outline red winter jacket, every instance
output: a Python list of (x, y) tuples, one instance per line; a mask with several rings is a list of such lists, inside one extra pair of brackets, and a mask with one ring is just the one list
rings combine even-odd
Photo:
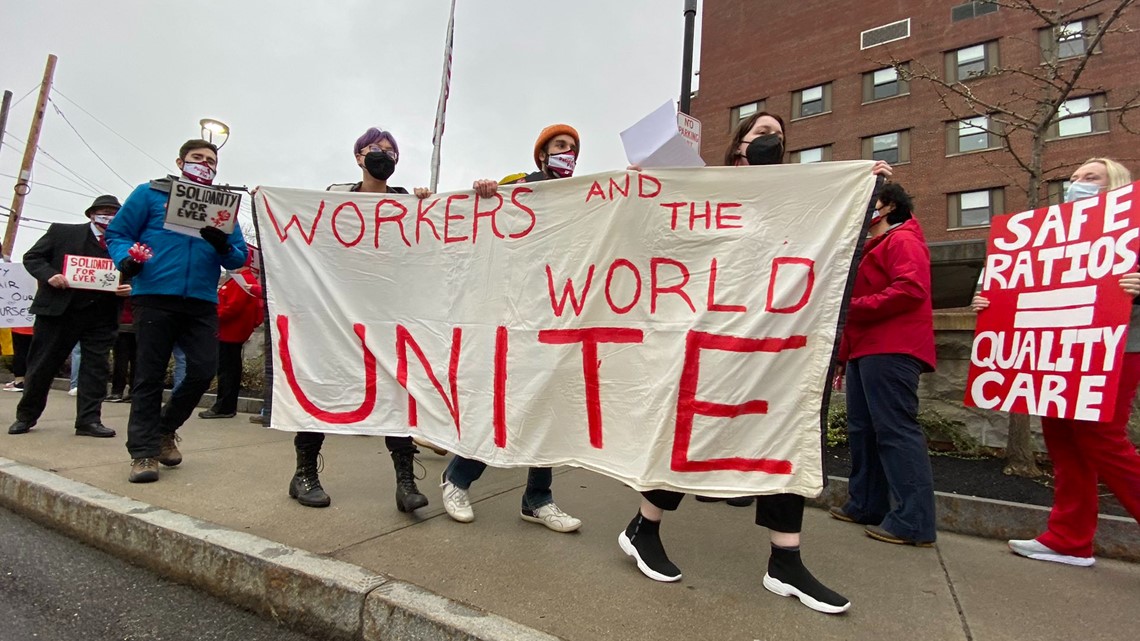
[(934, 371), (935, 354), (931, 289), (931, 269), (929, 249), (917, 220), (911, 219), (881, 235), (867, 241), (857, 272), (847, 315), (847, 322), (841, 343), (839, 357), (841, 363), (867, 355), (906, 354), (921, 360), (928, 371)]
[[(256, 328), (262, 323), (264, 318), (261, 299), (261, 288), (257, 280), (249, 271), (236, 273), (222, 285), (218, 292), (218, 308), (219, 324), (218, 337), (220, 341), (230, 343), (245, 343)], [(241, 279), (241, 285), (237, 279)]]

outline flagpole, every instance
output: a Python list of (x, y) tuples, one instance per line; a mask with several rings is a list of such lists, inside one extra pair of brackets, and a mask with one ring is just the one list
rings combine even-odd
[(454, 21), (456, 0), (451, 0), (449, 19), (447, 28), (444, 55), (444, 63), (441, 86), (437, 108), (433, 136), (433, 148), (431, 166), (430, 188), (432, 192), (437, 192), (440, 163), (440, 152), (445, 122), (445, 117), (451, 74), (451, 68), (454, 28)]

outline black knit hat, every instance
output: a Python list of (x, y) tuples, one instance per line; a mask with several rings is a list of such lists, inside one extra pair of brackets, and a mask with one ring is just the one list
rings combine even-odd
[(112, 195), (101, 195), (96, 198), (92, 204), (84, 213), (89, 217), (91, 216), (93, 211), (102, 208), (112, 208), (116, 210), (120, 209), (121, 205), (118, 199)]

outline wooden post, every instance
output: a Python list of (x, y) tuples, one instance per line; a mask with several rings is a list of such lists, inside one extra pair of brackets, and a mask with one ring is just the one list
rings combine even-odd
[(2, 245), (2, 255), (5, 262), (10, 260), (24, 200), (31, 187), (30, 182), (31, 172), (34, 161), (55, 69), (57, 58), (53, 53), (48, 58), (35, 110), (32, 121), (21, 167), (14, 190), (15, 191)]

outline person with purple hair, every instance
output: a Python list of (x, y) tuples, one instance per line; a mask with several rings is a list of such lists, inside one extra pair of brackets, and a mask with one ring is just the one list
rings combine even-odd
[[(329, 185), (326, 191), (407, 194), (407, 189), (389, 185), (388, 180), (394, 172), (399, 158), (398, 144), (390, 132), (372, 127), (356, 140), (353, 151), (357, 163), (363, 173), (360, 182)], [(318, 459), (325, 436), (323, 432), (298, 432), (294, 439), (297, 461), (297, 467), (289, 486), (289, 495), (302, 505), (310, 507), (326, 507), (331, 504), (331, 499), (321, 486), (318, 474)], [(409, 513), (428, 505), (428, 499), (419, 491), (415, 481), (413, 456), (419, 452), (411, 437), (388, 437), (384, 439), (393, 461), (396, 475), (396, 507), (400, 512)], [(428, 188), (416, 188), (413, 193), (419, 198), (429, 197), (432, 193)]]

